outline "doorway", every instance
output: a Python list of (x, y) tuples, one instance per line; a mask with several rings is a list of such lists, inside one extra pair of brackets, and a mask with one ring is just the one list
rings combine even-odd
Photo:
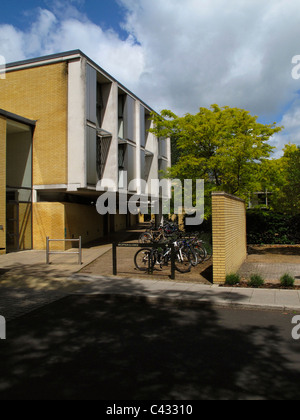
[(6, 248), (7, 252), (19, 251), (19, 206), (17, 202), (11, 201), (7, 201), (6, 210)]
[(6, 153), (6, 248), (7, 252), (13, 252), (32, 249), (32, 139), (33, 133), (31, 127), (17, 121), (7, 120)]
[[(7, 198), (6, 205), (6, 248), (7, 252), (14, 252), (32, 249), (32, 213), (31, 190), (25, 190), (25, 192), (15, 191), (16, 192), (8, 191), (6, 197)], [(24, 199), (25, 195), (29, 198), (25, 201), (20, 201), (16, 198), (20, 197)]]

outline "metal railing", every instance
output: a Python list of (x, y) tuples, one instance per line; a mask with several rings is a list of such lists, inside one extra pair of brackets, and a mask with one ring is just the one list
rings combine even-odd
[(66, 252), (67, 251), (50, 251), (50, 242), (78, 242), (79, 244), (79, 250), (75, 252), (67, 252), (67, 254), (70, 255), (75, 254), (73, 255), (78, 255), (78, 264), (82, 266), (82, 239), (80, 236), (79, 239), (50, 239), (48, 236), (46, 239), (46, 263), (50, 265), (50, 255), (57, 254), (65, 254)]

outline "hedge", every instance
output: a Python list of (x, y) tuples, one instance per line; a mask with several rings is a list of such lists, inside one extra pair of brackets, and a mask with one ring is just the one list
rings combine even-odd
[(276, 244), (289, 245), (300, 244), (300, 214), (297, 216), (290, 216), (270, 211), (254, 210), (249, 210), (247, 213), (247, 240), (248, 244)]

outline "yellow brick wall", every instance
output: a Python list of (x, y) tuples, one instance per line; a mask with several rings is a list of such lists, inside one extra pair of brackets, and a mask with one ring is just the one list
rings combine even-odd
[[(63, 203), (51, 203), (42, 202), (38, 203), (33, 203), (33, 249), (38, 250), (46, 250), (46, 237), (48, 236), (52, 239), (65, 239), (65, 207)], [(60, 251), (65, 249), (64, 243), (51, 243), (51, 250), (58, 250)]]
[[(78, 239), (80, 235), (82, 238), (82, 244), (86, 244), (102, 237), (103, 235), (103, 216), (99, 215), (97, 211), (95, 206), (89, 206), (85, 205), (65, 203), (65, 217), (66, 237), (69, 239)], [(71, 248), (75, 244), (69, 243), (66, 244), (66, 249)]]
[[(0, 116), (0, 225), (2, 225), (4, 230), (0, 230), (0, 248), (6, 248), (6, 119)], [(5, 252), (0, 249), (0, 254)], [(2, 79), (1, 83), (4, 81)]]
[(126, 215), (122, 215), (118, 214), (114, 216), (114, 231), (117, 232), (126, 229), (127, 223), (127, 217)]
[(68, 84), (66, 63), (58, 63), (45, 66), (13, 71), (7, 71), (6, 78), (0, 82), (0, 108), (32, 120), (37, 120), (37, 124), (34, 135), (33, 148), (33, 184), (37, 185), (52, 184), (63, 184), (67, 183), (67, 92)]
[[(46, 250), (46, 239), (47, 235), (51, 239), (78, 239), (80, 235), (82, 238), (82, 245), (100, 238), (103, 236), (103, 217), (98, 214), (95, 207), (77, 204), (65, 203), (56, 203), (41, 202), (37, 203), (33, 203), (33, 248), (36, 250)], [(54, 242), (51, 245), (51, 250), (57, 250), (62, 251), (69, 249), (77, 245), (72, 243)]]
[(137, 215), (131, 215), (130, 213), (130, 226), (132, 227), (136, 226), (139, 222), (139, 216)]
[(214, 283), (221, 284), (225, 282), (227, 274), (236, 273), (244, 262), (247, 256), (246, 223), (246, 209), (244, 201), (224, 193), (213, 193), (212, 200), (213, 224), (213, 259)]

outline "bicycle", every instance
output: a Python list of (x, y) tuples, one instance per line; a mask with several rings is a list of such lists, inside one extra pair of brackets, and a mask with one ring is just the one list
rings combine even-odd
[(208, 258), (208, 254), (203, 242), (204, 241), (198, 240), (197, 241), (193, 246), (194, 246), (194, 249), (198, 256), (198, 260), (200, 264), (201, 263), (205, 262)]
[(191, 255), (191, 262), (193, 267), (195, 267), (199, 264), (200, 260), (199, 259), (199, 255), (194, 246), (192, 242), (185, 239), (184, 239), (182, 240), (181, 241), (181, 245), (184, 250)]
[(165, 223), (165, 224), (156, 229), (154, 224), (152, 221), (150, 229), (140, 235), (139, 240), (139, 244), (155, 243), (153, 242), (158, 243), (167, 241), (168, 236), (178, 231), (178, 227), (174, 224), (169, 223)]
[(187, 242), (188, 240), (189, 245), (194, 251), (197, 255), (198, 260), (198, 264), (202, 263), (208, 260), (208, 253), (206, 249), (203, 241), (199, 239), (199, 232), (195, 232), (194, 234), (189, 234), (188, 237)]
[[(142, 248), (135, 254), (134, 261), (136, 268), (141, 271), (147, 271), (149, 268), (154, 269), (155, 265), (157, 265), (162, 269), (163, 266), (167, 266), (171, 260), (172, 250), (170, 245), (165, 245), (163, 249), (162, 247), (156, 248)], [(192, 265), (192, 260), (193, 256), (192, 253), (183, 248), (176, 240), (173, 244), (175, 248), (175, 268), (178, 272), (183, 273), (190, 272)]]

